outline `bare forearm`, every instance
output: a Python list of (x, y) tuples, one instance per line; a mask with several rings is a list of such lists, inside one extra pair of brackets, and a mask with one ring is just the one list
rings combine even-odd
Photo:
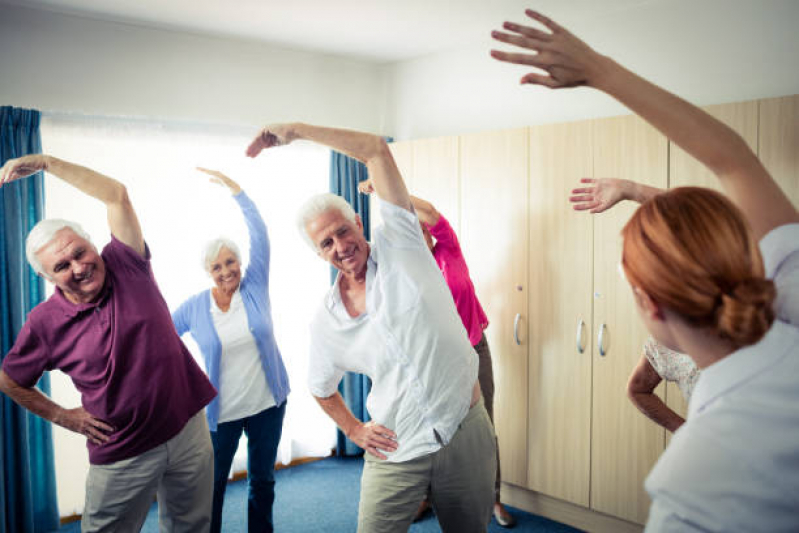
[(11, 380), (4, 372), (0, 372), (0, 391), (7, 395), (15, 402), (24, 408), (42, 418), (57, 424), (64, 409), (49, 398), (36, 388), (27, 388), (20, 386)]
[(345, 435), (349, 436), (355, 427), (362, 423), (352, 413), (345, 404), (341, 395), (338, 392), (331, 396), (326, 398), (314, 397), (324, 411), (337, 425)]
[(629, 396), (632, 402), (643, 414), (656, 423), (664, 427), (671, 432), (675, 431), (686, 421), (671, 409), (656, 395), (652, 393), (634, 393)]
[(75, 187), (82, 192), (99, 200), (106, 204), (120, 204), (128, 201), (126, 188), (123, 184), (111, 178), (87, 168), (50, 156), (46, 156), (47, 165), (46, 171)]
[(410, 200), (415, 210), (420, 221), (430, 226), (434, 225), (439, 221), (440, 214), (431, 203), (414, 196), (410, 196)]
[(385, 140), (377, 135), (362, 132), (297, 123), (292, 125), (292, 133), (295, 138), (312, 141), (332, 148), (362, 162), (366, 165), (369, 176), (372, 180), (376, 194), (382, 199), (406, 209), (410, 209), (411, 205), (408, 193), (392, 155)]
[(656, 187), (649, 186), (639, 183), (627, 180), (625, 180), (625, 199), (639, 203), (643, 203), (655, 196), (664, 192), (664, 190)]

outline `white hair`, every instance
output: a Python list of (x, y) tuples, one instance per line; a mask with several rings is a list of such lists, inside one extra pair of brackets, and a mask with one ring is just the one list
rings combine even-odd
[(222, 237), (209, 241), (206, 245), (202, 257), (202, 262), (204, 270), (210, 273), (210, 268), (212, 263), (216, 259), (223, 248), (228, 248), (236, 257), (240, 264), (241, 262), (241, 257), (238, 246), (231, 240), (227, 238)]
[(61, 219), (44, 219), (39, 222), (32, 228), (27, 237), (26, 242), (26, 256), (29, 263), (36, 273), (44, 275), (49, 278), (43, 271), (43, 266), (37, 257), (37, 253), (54, 239), (56, 234), (63, 229), (67, 228), (73, 231), (75, 234), (84, 239), (94, 246), (89, 235), (83, 229), (78, 223), (72, 221)]
[(354, 223), (357, 221), (357, 215), (351, 205), (341, 197), (332, 193), (322, 193), (309, 198), (300, 209), (296, 220), (297, 226), (300, 233), (314, 252), (318, 252), (317, 243), (314, 243), (307, 232), (307, 226), (313, 219), (326, 212), (333, 210), (339, 211), (346, 219)]

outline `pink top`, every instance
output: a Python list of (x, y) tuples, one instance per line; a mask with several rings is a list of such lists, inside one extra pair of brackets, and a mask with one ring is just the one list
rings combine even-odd
[(431, 234), (437, 240), (432, 250), (435, 260), (443, 274), (452, 294), (457, 310), (467, 331), (471, 345), (476, 345), (481, 339), (484, 330), (488, 325), (488, 320), (477, 298), (472, 281), (456, 235), (444, 216), (442, 215), (434, 226), (427, 226)]

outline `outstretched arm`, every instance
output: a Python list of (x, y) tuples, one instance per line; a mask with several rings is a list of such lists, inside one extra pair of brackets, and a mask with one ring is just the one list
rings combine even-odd
[(8, 396), (19, 405), (40, 417), (74, 432), (82, 434), (96, 444), (103, 444), (109, 440), (108, 433), (114, 432), (112, 427), (93, 417), (81, 407), (73, 409), (66, 409), (55, 403), (35, 387), (26, 388), (19, 385), (7, 375), (4, 371), (0, 370), (0, 391)]
[(40, 171), (45, 171), (61, 179), (84, 193), (101, 201), (106, 205), (108, 222), (111, 233), (119, 240), (143, 256), (145, 252), (144, 240), (139, 222), (124, 185), (117, 181), (87, 168), (46, 155), (38, 154), (25, 156), (7, 161), (0, 172), (0, 186), (15, 180), (27, 177)]
[(373, 422), (364, 423), (357, 419), (347, 407), (340, 393), (336, 392), (333, 396), (325, 398), (315, 397), (321, 407), (334, 421), (346, 436), (356, 444), (370, 454), (384, 460), (388, 458), (380, 450), (393, 451), (397, 449), (396, 434), (392, 431)]
[(507, 21), (502, 27), (512, 33), (494, 31), (491, 36), (498, 40), (536, 53), (510, 53), (492, 50), (491, 55), (498, 60), (532, 66), (547, 73), (531, 73), (524, 76), (520, 82), (555, 88), (572, 87), (582, 85), (593, 87), (614, 97), (659, 130), (671, 140), (714, 172), (728, 195), (745, 214), (757, 240), (761, 238), (773, 228), (788, 223), (799, 222), (799, 214), (740, 136), (727, 126), (695, 106), (634, 74), (611, 59), (598, 53), (557, 23), (534, 11), (528, 10), (526, 15), (544, 25), (549, 31), (544, 31)]
[(573, 189), (569, 200), (573, 205), (574, 210), (588, 210), (593, 214), (600, 213), (609, 209), (619, 202), (625, 200), (630, 200), (641, 204), (664, 191), (658, 188), (644, 185), (629, 180), (613, 178), (584, 178), (579, 181), (584, 184), (591, 184), (591, 187), (582, 187)]
[[(434, 226), (438, 221), (440, 217), (440, 214), (431, 203), (417, 197), (410, 195), (410, 201), (420, 221), (428, 226)], [(359, 191), (364, 194), (371, 194), (374, 190), (374, 186), (371, 178), (363, 181), (358, 184)]]
[(407, 190), (388, 146), (384, 139), (377, 135), (349, 130), (323, 127), (299, 123), (267, 125), (251, 143), (246, 152), (249, 157), (255, 157), (264, 149), (287, 144), (297, 139), (312, 141), (332, 148), (364, 163), (373, 182), (375, 190), (380, 198), (407, 210), (412, 208)]

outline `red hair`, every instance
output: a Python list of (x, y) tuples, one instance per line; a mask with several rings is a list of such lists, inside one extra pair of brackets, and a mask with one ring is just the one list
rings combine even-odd
[(734, 204), (720, 193), (699, 187), (681, 187), (657, 196), (642, 204), (622, 230), (624, 241), (622, 264), (629, 282), (644, 291), (655, 301), (676, 313), (694, 327), (709, 329), (722, 339), (730, 340), (738, 347), (754, 344), (764, 336), (774, 321), (773, 301), (777, 294), (773, 282), (765, 278), (763, 265), (758, 246), (742, 214)]

